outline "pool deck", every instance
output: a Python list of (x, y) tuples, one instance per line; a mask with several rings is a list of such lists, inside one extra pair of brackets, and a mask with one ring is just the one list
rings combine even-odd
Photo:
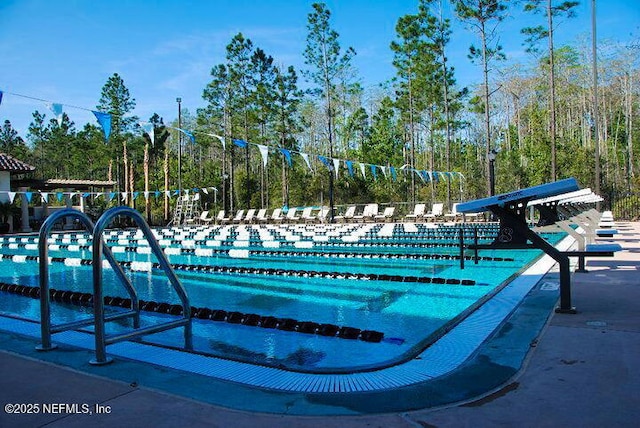
[(638, 359), (640, 349), (640, 223), (619, 223), (617, 229), (621, 233), (606, 241), (619, 242), (624, 250), (616, 254), (615, 258), (587, 259), (588, 273), (573, 274), (573, 302), (579, 313), (575, 315), (554, 314), (538, 339), (533, 345), (521, 371), (498, 389), (468, 402), (437, 409), (427, 409), (402, 413), (359, 416), (296, 416), (265, 414), (231, 410), (121, 381), (107, 379), (5, 351), (0, 342), (0, 404), (57, 403), (99, 403), (111, 412), (104, 414), (75, 414), (57, 413), (17, 415), (0, 411), (0, 426), (51, 427), (117, 426), (264, 427), (424, 427), (497, 426), (550, 427), (561, 426), (600, 427), (604, 426), (635, 427), (640, 419), (640, 374)]

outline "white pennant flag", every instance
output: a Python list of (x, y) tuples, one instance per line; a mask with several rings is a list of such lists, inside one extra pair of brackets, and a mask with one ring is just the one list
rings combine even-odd
[(381, 169), (385, 177), (386, 179), (387, 177), (387, 167), (385, 166), (379, 166)]
[(100, 192), (96, 193), (95, 198), (95, 200), (96, 200), (101, 197), (105, 195), (103, 194), (105, 193)]
[(263, 167), (265, 167), (266, 169), (268, 154), (268, 147), (264, 145), (259, 145), (258, 143), (258, 147), (260, 151), (262, 157), (263, 163)]
[(216, 138), (221, 142), (223, 149), (223, 151), (226, 151), (226, 146), (224, 137), (214, 134), (207, 134), (209, 135)]
[(121, 193), (122, 201), (126, 203), (127, 201), (127, 192), (123, 192)]
[(46, 203), (48, 203), (48, 199), (49, 193), (45, 192), (41, 192), (41, 196), (43, 201)]
[(47, 107), (53, 112), (59, 126), (61, 126), (62, 122), (63, 114), (62, 104), (54, 103), (47, 103)]
[(16, 192), (9, 192), (11, 191), (7, 192), (9, 199), (10, 203), (13, 203), (16, 195)]
[(171, 198), (171, 191), (169, 190), (165, 190), (165, 195), (169, 198)]
[(332, 160), (333, 160), (334, 171), (335, 173), (337, 179), (338, 177), (338, 175), (340, 163), (340, 159), (333, 158)]
[(149, 137), (152, 145), (153, 147), (155, 142), (154, 133), (154, 126), (152, 123), (144, 122), (139, 122), (139, 124), (145, 132)]
[(359, 164), (360, 168), (363, 178), (365, 178), (366, 179), (365, 164), (361, 163)]
[(208, 195), (209, 193), (207, 188), (202, 188), (202, 190), (201, 188), (202, 192)]
[(150, 192), (146, 191), (142, 192), (144, 193), (144, 197), (147, 202), (149, 199)]
[(300, 153), (301, 156), (307, 165), (310, 171), (313, 171), (313, 169), (311, 166), (310, 160), (309, 159), (309, 155), (305, 153)]

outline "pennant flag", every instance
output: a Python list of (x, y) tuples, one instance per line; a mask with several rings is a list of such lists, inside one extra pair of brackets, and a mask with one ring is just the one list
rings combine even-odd
[(56, 195), (58, 202), (61, 202), (63, 198), (63, 193), (61, 192), (56, 192)]
[(61, 126), (62, 122), (63, 114), (63, 108), (62, 104), (54, 103), (47, 103), (47, 107), (52, 111), (54, 115), (57, 120), (59, 126)]
[(146, 191), (143, 192), (144, 196), (146, 202), (147, 201), (149, 200), (150, 192)]
[(161, 192), (158, 190), (156, 190), (155, 193), (155, 197), (156, 199), (161, 196)]
[(365, 166), (365, 164), (361, 163), (359, 164), (362, 175), (364, 179), (366, 179)]
[(32, 199), (33, 193), (34, 192), (25, 192), (25, 194), (27, 201), (28, 202), (30, 203)]
[(290, 168), (292, 166), (291, 153), (289, 150), (282, 148), (279, 149), (284, 156)]
[(174, 196), (176, 196), (180, 195), (180, 190), (174, 190), (173, 193)]
[(104, 193), (99, 192), (95, 194), (95, 200), (96, 200), (101, 197), (104, 196)]
[(89, 194), (91, 193), (86, 192), (82, 194), (82, 197), (85, 198), (91, 195)]
[(333, 166), (332, 165), (326, 157), (318, 155), (318, 159), (329, 169), (327, 170), (332, 171)]
[(430, 173), (430, 175), (434, 182), (437, 183), (439, 182), (439, 173), (437, 172), (432, 172), (434, 173)]
[(386, 179), (387, 177), (387, 170), (386, 172), (387, 167), (383, 166), (379, 166), (379, 167), (382, 171), (384, 176), (385, 176)]
[(46, 203), (48, 203), (48, 198), (49, 194), (46, 192), (42, 192), (40, 193), (42, 200)]
[(397, 181), (397, 174), (395, 168), (392, 166), (389, 167), (392, 177), (392, 179), (395, 181)]
[(13, 203), (16, 195), (16, 192), (9, 192), (11, 191), (7, 192), (10, 203)]
[(266, 168), (268, 156), (268, 147), (264, 145), (258, 145), (262, 158), (263, 162), (263, 167), (265, 167)]
[(209, 193), (207, 188), (202, 188), (202, 192), (208, 195)]
[(132, 195), (132, 199), (135, 200), (138, 198), (140, 192), (133, 192)]
[(354, 176), (353, 165), (353, 161), (347, 160), (345, 162), (346, 165), (350, 176), (352, 177)]
[(207, 134), (209, 135), (216, 138), (221, 142), (223, 149), (223, 151), (226, 151), (226, 148), (225, 139), (221, 136), (214, 134)]
[(92, 111), (103, 130), (105, 137), (105, 141), (108, 141), (110, 135), (111, 129), (111, 125), (112, 119), (110, 114), (98, 111)]
[(376, 165), (371, 164), (370, 167), (371, 172), (374, 178), (374, 181), (377, 180), (377, 176)]
[(338, 177), (339, 167), (340, 163), (340, 159), (333, 158), (333, 164), (336, 177), (337, 179)]
[(233, 143), (237, 146), (241, 148), (243, 148), (247, 147), (248, 143), (246, 141), (238, 139), (233, 139)]
[(122, 202), (125, 202), (126, 204), (128, 197), (128, 192), (121, 192)]
[(109, 192), (108, 197), (108, 202), (111, 202), (115, 196), (115, 192)]
[(2, 102), (3, 93), (0, 89), (0, 106)]
[(313, 169), (310, 162), (309, 157), (309, 155), (305, 153), (299, 153), (300, 155), (303, 159), (308, 167), (310, 171), (313, 171)]
[(191, 140), (192, 144), (195, 144), (195, 136), (191, 133), (183, 129), (181, 129), (175, 128), (177, 129), (183, 133)]
[(171, 198), (171, 192), (170, 190), (166, 190), (165, 192), (165, 196), (169, 198)]
[(152, 145), (153, 146), (155, 145), (155, 141), (154, 124), (146, 122), (139, 122), (139, 124), (144, 131), (149, 137)]

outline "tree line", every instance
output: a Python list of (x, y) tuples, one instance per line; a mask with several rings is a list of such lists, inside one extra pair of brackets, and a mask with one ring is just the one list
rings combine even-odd
[[(599, 97), (594, 97), (591, 70), (592, 55), (586, 39), (574, 45), (555, 47), (554, 36), (573, 15), (578, 1), (531, 0), (512, 2), (493, 0), (455, 0), (447, 9), (444, 0), (418, 0), (415, 12), (398, 18), (395, 39), (390, 42), (396, 76), (374, 88), (364, 88), (352, 63), (357, 51), (340, 43), (339, 33), (331, 26), (331, 13), (324, 3), (314, 3), (307, 17), (307, 34), (303, 70), (279, 63), (242, 33), (234, 35), (227, 46), (225, 60), (211, 67), (210, 81), (203, 90), (204, 107), (194, 112), (183, 110), (180, 127), (195, 131), (195, 143), (170, 127), (156, 113), (145, 121), (155, 124), (155, 144), (136, 127), (140, 119), (132, 115), (136, 103), (120, 75), (114, 73), (104, 85), (97, 109), (113, 114), (112, 133), (106, 145), (100, 128), (87, 123), (80, 131), (65, 113), (59, 122), (36, 110), (25, 143), (6, 120), (0, 134), (0, 149), (34, 165), (40, 178), (114, 179), (120, 191), (175, 188), (179, 176), (183, 188), (216, 186), (219, 205), (229, 211), (244, 208), (365, 203), (457, 202), (573, 176), (585, 187), (600, 188), (603, 195), (638, 192), (638, 127), (640, 46), (607, 42), (599, 45)], [(392, 177), (365, 178), (342, 171), (337, 176), (322, 164), (312, 173), (298, 156), (290, 166), (284, 157), (272, 157), (265, 167), (255, 148), (230, 144), (234, 138), (275, 147), (379, 165), (406, 166), (406, 170), (449, 171), (464, 174), (464, 180), (427, 180), (412, 172)], [(531, 56), (533, 67), (509, 62), (498, 42), (503, 18), (516, 6), (538, 18), (541, 25), (522, 29), (523, 47)], [(472, 31), (476, 41), (469, 49), (469, 59), (482, 69), (481, 81), (473, 88), (459, 86), (449, 56), (453, 20), (464, 24), (464, 31)], [(139, 208), (169, 218), (168, 201), (155, 201)], [(603, 172), (596, 187), (596, 161)], [(495, 168), (495, 184), (490, 181), (492, 164)], [(216, 135), (226, 140), (225, 151)], [(599, 126), (595, 129), (596, 110)]]

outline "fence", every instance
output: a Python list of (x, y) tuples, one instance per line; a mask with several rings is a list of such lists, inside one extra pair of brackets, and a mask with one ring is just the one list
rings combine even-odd
[(620, 220), (636, 221), (640, 220), (640, 194), (636, 193), (618, 194), (612, 193), (605, 198), (603, 209), (612, 211), (615, 220)]

